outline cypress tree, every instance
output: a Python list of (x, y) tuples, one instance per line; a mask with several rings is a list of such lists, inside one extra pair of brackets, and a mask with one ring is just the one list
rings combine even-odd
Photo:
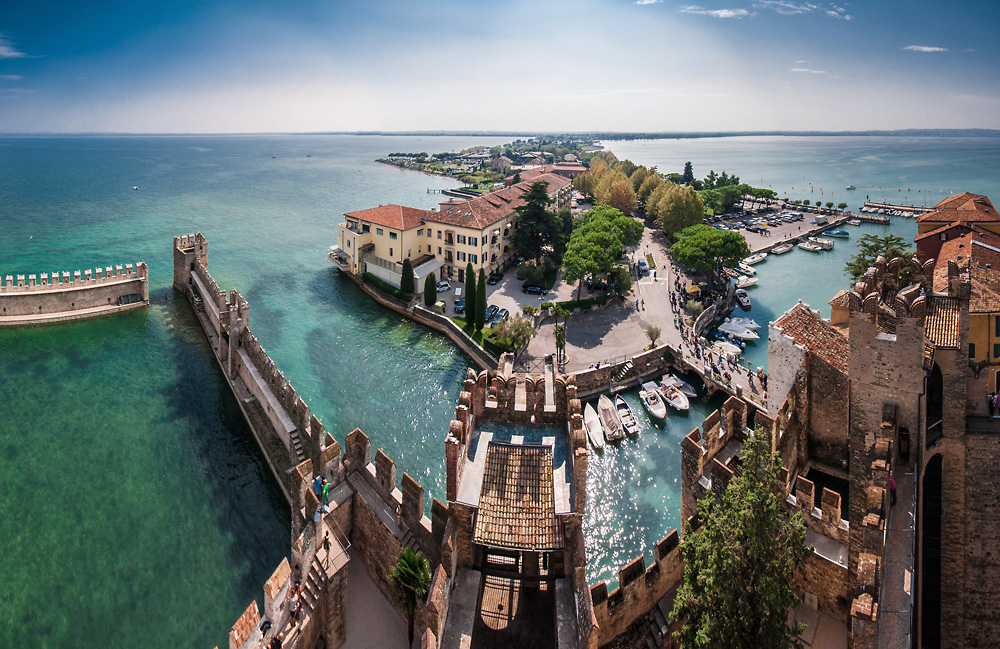
[(408, 298), (412, 296), (415, 286), (415, 279), (412, 265), (408, 257), (403, 260), (400, 285), (400, 291), (405, 294)]
[(437, 300), (436, 279), (435, 275), (432, 271), (426, 278), (424, 286), (424, 296), (425, 306), (432, 307)]
[(475, 277), (475, 272), (472, 263), (469, 262), (466, 269), (465, 276), (466, 296), (465, 300), (466, 306), (466, 319), (470, 324), (474, 324), (475, 320), (474, 315), (477, 303), (477, 295)]
[(486, 281), (484, 269), (480, 268), (478, 276), (478, 284), (476, 292), (476, 330), (481, 332), (485, 324), (486, 300)]

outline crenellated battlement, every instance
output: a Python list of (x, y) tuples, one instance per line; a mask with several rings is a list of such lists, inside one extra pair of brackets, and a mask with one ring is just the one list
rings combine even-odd
[(7, 275), (0, 289), (0, 294), (9, 293), (49, 292), (55, 290), (76, 290), (105, 284), (118, 283), (139, 279), (148, 280), (148, 266), (143, 262), (100, 268), (70, 271), (56, 271), (51, 273)]

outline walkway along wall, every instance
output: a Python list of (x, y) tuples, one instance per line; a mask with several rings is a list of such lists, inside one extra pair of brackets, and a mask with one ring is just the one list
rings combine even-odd
[[(346, 436), (344, 448), (328, 433), (271, 360), (249, 328), (249, 306), (236, 291), (223, 292), (207, 270), (209, 244), (200, 233), (174, 238), (174, 286), (188, 297), (260, 449), (291, 506), (291, 557), (282, 561), (264, 587), (264, 608), (252, 602), (230, 631), (229, 649), (256, 649), (261, 642), (260, 621), (265, 617), (273, 623), (272, 633), (285, 632), (284, 648), (312, 648), (320, 636), (331, 649), (343, 646), (346, 635), (347, 557), (362, 562), (375, 585), (393, 603), (386, 574), (404, 546), (422, 550), (431, 563), (434, 579), (426, 602), (419, 603), (423, 648), (434, 649), (445, 623), (450, 579), (442, 567), (442, 542), (449, 515), (448, 507), (434, 498), (430, 518), (424, 514), (424, 488), (405, 473), (397, 489), (395, 464), (379, 449), (372, 460), (370, 439), (358, 428)], [(289, 599), (294, 565), (302, 566), (302, 611), (297, 624), (290, 623)], [(321, 475), (333, 485), (329, 505), (322, 507), (311, 485)], [(323, 550), (323, 538), (330, 538), (331, 551)]]
[(97, 316), (149, 305), (148, 268), (144, 262), (111, 267), (61, 272), (21, 275), (7, 275), (0, 289), (0, 326), (72, 320)]

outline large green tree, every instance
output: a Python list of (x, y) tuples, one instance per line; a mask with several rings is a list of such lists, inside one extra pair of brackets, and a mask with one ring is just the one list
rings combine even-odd
[(858, 241), (858, 252), (847, 261), (844, 272), (850, 277), (852, 287), (875, 262), (878, 256), (882, 256), (888, 261), (898, 257), (902, 260), (899, 271), (899, 286), (906, 286), (909, 280), (909, 272), (911, 260), (916, 253), (910, 248), (908, 242), (901, 237), (892, 234), (881, 236), (870, 234), (865, 234)]
[(408, 296), (412, 296), (415, 289), (415, 277), (411, 262), (409, 258), (405, 258), (402, 263), (402, 267), (400, 285), (400, 291)]
[(578, 300), (582, 286), (582, 280), (588, 276), (611, 272), (619, 261), (625, 246), (636, 245), (641, 240), (643, 227), (640, 222), (607, 205), (599, 205), (585, 214), (576, 225), (571, 236), (563, 261), (564, 265), (563, 278), (569, 282), (578, 282)]
[(471, 322), (470, 314), (474, 314), (477, 301), (476, 278), (475, 269), (470, 261), (465, 270), (465, 293), (466, 315), (467, 321)]
[(424, 285), (424, 297), (425, 305), (429, 307), (433, 306), (437, 300), (436, 279), (435, 274), (432, 272), (426, 277)]
[(722, 647), (738, 649), (782, 649), (798, 646), (795, 636), (802, 632), (804, 625), (790, 626), (787, 622), (789, 609), (796, 607), (800, 601), (795, 589), (794, 574), (808, 556), (805, 522), (801, 512), (784, 513), (780, 499), (780, 460), (763, 431), (759, 430), (746, 439), (738, 469), (718, 503), (712, 491), (698, 504), (698, 531), (686, 526), (680, 552), (685, 565), (684, 575), (674, 602), (673, 617), (683, 625), (676, 636), (683, 649), (717, 649)]
[(749, 248), (742, 234), (732, 231), (721, 231), (703, 224), (697, 224), (686, 228), (678, 233), (678, 239), (669, 250), (671, 256), (677, 263), (708, 274), (710, 278), (716, 269), (724, 265), (734, 265), (750, 254)]
[(492, 331), (492, 335), (498, 344), (509, 349), (515, 350), (533, 337), (538, 333), (529, 320), (525, 318), (519, 313), (511, 317), (500, 321)]
[(684, 185), (689, 185), (693, 182), (694, 178), (693, 167), (692, 163), (689, 161), (685, 163), (681, 181)]
[[(678, 232), (689, 226), (700, 223), (704, 217), (704, 205), (698, 192), (692, 188), (679, 186), (672, 183), (666, 183), (651, 196), (655, 198), (656, 218), (661, 228), (668, 237), (672, 237)], [(656, 197), (659, 191), (661, 196)]]
[(414, 620), (418, 602), (424, 600), (430, 587), (432, 575), (429, 561), (424, 554), (406, 546), (398, 555), (396, 563), (388, 572), (387, 576), (393, 595), (407, 617), (409, 642), (407, 646), (412, 646), (414, 635)]
[(477, 331), (482, 331), (485, 325), (485, 315), (487, 299), (486, 298), (486, 279), (484, 270), (480, 267), (478, 278), (476, 293), (476, 299), (474, 315), (475, 315), (475, 321), (474, 326)]
[(522, 197), (525, 203), (515, 208), (515, 225), (511, 235), (511, 242), (517, 254), (527, 259), (539, 259), (542, 255), (543, 249), (548, 242), (554, 227), (554, 214), (548, 209), (552, 201), (547, 192), (548, 183), (544, 181), (539, 181), (532, 184)]

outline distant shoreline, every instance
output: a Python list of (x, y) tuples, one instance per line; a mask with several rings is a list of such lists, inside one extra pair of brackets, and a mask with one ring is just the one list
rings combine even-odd
[(897, 130), (823, 131), (816, 130), (793, 131), (664, 132), (568, 131), (564, 132), (528, 131), (338, 131), (308, 132), (212, 133), (142, 133), (108, 132), (60, 133), (47, 132), (0, 133), (0, 138), (117, 137), (188, 137), (307, 136), (330, 135), (452, 137), (493, 137), (586, 136), (596, 140), (677, 139), (700, 139), (705, 138), (775, 136), (808, 137), (1000, 137), (1000, 129), (903, 129)]

